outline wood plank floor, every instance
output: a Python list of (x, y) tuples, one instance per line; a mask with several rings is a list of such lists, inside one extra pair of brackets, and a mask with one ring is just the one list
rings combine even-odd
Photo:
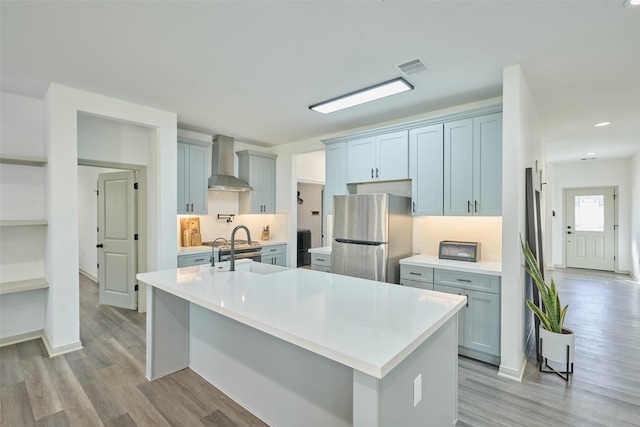
[[(265, 424), (188, 369), (149, 383), (144, 376), (145, 352), (145, 314), (98, 305), (98, 286), (81, 275), (80, 305), (82, 350), (49, 359), (41, 339), (0, 348), (0, 426), (19, 426), (251, 426)], [(497, 377), (497, 367), (461, 357), (459, 373), (459, 426), (627, 426), (640, 426), (640, 285), (626, 276), (578, 270), (556, 270), (552, 274), (558, 284), (563, 302), (570, 304), (565, 325), (576, 332), (575, 372), (568, 384), (555, 375), (538, 373), (533, 355), (529, 359), (523, 383)]]

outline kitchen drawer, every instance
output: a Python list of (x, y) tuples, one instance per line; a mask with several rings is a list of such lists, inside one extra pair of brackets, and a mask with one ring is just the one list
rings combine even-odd
[(433, 283), (427, 283), (427, 282), (408, 279), (401, 278), (400, 281), (400, 285), (405, 286), (423, 289), (428, 290), (434, 290), (434, 286)]
[(331, 255), (312, 253), (311, 256), (311, 264), (320, 266), (331, 267)]
[(433, 273), (434, 269), (430, 267), (422, 267), (400, 264), (400, 278), (403, 279), (428, 283), (433, 283)]
[(262, 256), (270, 256), (274, 255), (285, 254), (286, 250), (286, 244), (279, 244), (277, 245), (263, 246), (262, 249)]
[(487, 275), (459, 272), (451, 270), (434, 269), (434, 283), (440, 285), (453, 286), (467, 289), (493, 293), (500, 293), (500, 282), (501, 278), (498, 276)]
[(320, 271), (330, 273), (331, 271), (331, 267), (329, 266), (314, 264), (312, 264), (311, 269), (316, 271)]
[(178, 267), (185, 267), (189, 266), (209, 264), (210, 262), (210, 253), (200, 253), (202, 254), (184, 255), (178, 255), (177, 260)]

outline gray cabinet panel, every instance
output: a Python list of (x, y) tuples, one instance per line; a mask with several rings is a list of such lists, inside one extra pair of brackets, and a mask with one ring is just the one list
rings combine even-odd
[(275, 213), (275, 187), (276, 155), (248, 150), (244, 150), (236, 153), (238, 156), (238, 177), (248, 183), (253, 189), (253, 191), (239, 193), (239, 210), (241, 214), (271, 214)]
[(434, 286), (433, 283), (429, 283), (420, 281), (413, 280), (401, 278), (400, 281), (400, 285), (405, 286), (423, 289), (428, 290), (434, 290)]
[(443, 125), (439, 124), (411, 130), (409, 134), (409, 176), (412, 181), (412, 207), (413, 215), (420, 215), (439, 216), (443, 215), (444, 201), (444, 164)]
[(459, 336), (460, 354), (479, 359), (491, 363), (499, 363), (501, 326), (500, 321), (500, 277), (467, 273), (441, 269), (434, 269), (434, 290), (449, 293), (467, 296), (467, 306), (459, 312)]
[(178, 214), (207, 214), (208, 210), (208, 192), (207, 183), (210, 172), (211, 147), (178, 142), (177, 147), (177, 206)]
[(345, 143), (334, 143), (326, 146), (325, 153), (325, 180), (324, 207), (326, 215), (332, 215), (333, 211), (333, 195), (343, 195), (348, 194), (346, 182), (346, 158)]
[(179, 255), (177, 258), (177, 263), (178, 267), (185, 267), (189, 266), (209, 264), (211, 262), (210, 259), (211, 254), (209, 252), (205, 254), (183, 255)]

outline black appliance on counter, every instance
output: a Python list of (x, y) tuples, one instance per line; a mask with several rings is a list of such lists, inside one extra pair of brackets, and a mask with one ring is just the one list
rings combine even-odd
[(311, 264), (311, 255), (308, 251), (311, 246), (311, 231), (307, 229), (297, 229), (297, 267), (309, 265)]

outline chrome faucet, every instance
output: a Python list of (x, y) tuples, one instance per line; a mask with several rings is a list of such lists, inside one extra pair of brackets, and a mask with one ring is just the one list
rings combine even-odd
[(235, 271), (235, 235), (238, 230), (242, 228), (246, 231), (247, 238), (249, 246), (251, 243), (251, 239), (249, 230), (246, 226), (242, 225), (237, 225), (232, 232), (231, 237), (230, 260), (230, 271)]
[(212, 243), (211, 246), (212, 248), (210, 260), (212, 268), (214, 265), (215, 267), (215, 258), (214, 254), (215, 244), (218, 240), (222, 240), (226, 243), (228, 243), (228, 242), (225, 238), (221, 237), (217, 237)]

